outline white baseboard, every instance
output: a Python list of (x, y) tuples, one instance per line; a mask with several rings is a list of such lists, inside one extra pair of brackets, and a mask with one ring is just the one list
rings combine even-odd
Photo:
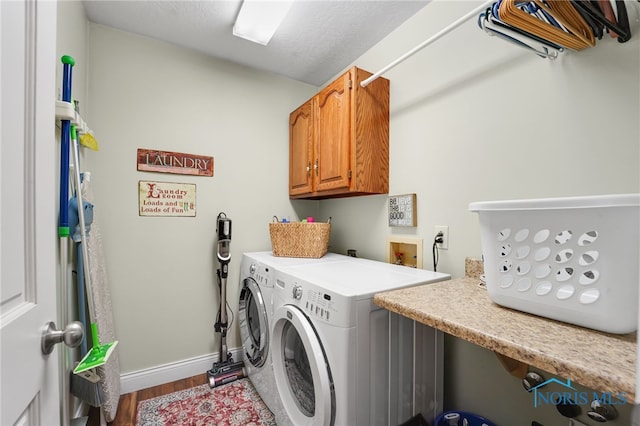
[[(121, 386), (121, 394), (124, 394), (155, 386), (194, 376), (205, 373), (212, 368), (214, 362), (220, 361), (218, 353), (208, 355), (205, 355), (145, 369), (133, 372), (121, 374), (120, 378)], [(234, 348), (229, 350), (236, 361), (242, 360), (242, 352), (241, 348)]]

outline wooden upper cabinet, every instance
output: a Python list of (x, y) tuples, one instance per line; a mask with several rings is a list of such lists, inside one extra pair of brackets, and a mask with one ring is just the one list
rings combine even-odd
[(289, 191), (291, 196), (311, 193), (313, 190), (312, 182), (313, 140), (314, 129), (312, 120), (313, 106), (312, 100), (311, 99), (290, 114), (289, 127), (289, 149), (290, 153), (289, 164)]
[(355, 66), (335, 80), (290, 115), (290, 198), (310, 198), (314, 199), (388, 193), (389, 157), (389, 80), (380, 77), (363, 89), (359, 83), (372, 74)]
[(351, 160), (350, 127), (349, 121), (350, 111), (349, 99), (351, 79), (349, 72), (332, 83), (316, 95), (314, 99), (315, 126), (315, 157), (318, 161), (315, 178), (315, 191), (322, 191), (340, 188), (348, 188), (350, 183)]

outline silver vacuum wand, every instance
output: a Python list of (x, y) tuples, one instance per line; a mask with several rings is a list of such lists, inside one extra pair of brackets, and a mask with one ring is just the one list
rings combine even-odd
[(228, 266), (231, 256), (230, 248), (231, 240), (231, 229), (232, 221), (223, 213), (219, 213), (217, 220), (217, 235), (218, 239), (217, 250), (217, 257), (221, 267), (221, 278), (228, 278)]
[(217, 235), (218, 239), (217, 250), (217, 257), (220, 264), (220, 268), (218, 272), (220, 283), (220, 314), (219, 321), (216, 327), (221, 333), (221, 364), (228, 362), (228, 357), (226, 341), (226, 337), (228, 324), (227, 309), (226, 310), (228, 266), (231, 256), (230, 252), (231, 234), (231, 220), (227, 218), (225, 213), (221, 212), (217, 218)]
[(230, 247), (231, 239), (231, 219), (227, 218), (226, 213), (222, 212), (217, 216), (217, 226), (216, 231), (218, 240), (216, 254), (221, 267), (218, 270), (218, 275), (220, 291), (220, 309), (218, 318), (215, 327), (216, 332), (220, 332), (220, 358), (219, 362), (214, 362), (212, 369), (208, 371), (209, 384), (211, 388), (242, 378), (246, 376), (243, 364), (242, 362), (234, 362), (230, 352), (228, 352), (226, 341), (227, 330), (229, 325), (227, 315), (227, 287), (228, 267), (231, 257)]

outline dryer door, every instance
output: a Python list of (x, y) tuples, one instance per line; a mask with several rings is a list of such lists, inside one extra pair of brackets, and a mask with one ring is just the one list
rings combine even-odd
[(262, 367), (265, 363), (268, 356), (269, 340), (269, 328), (267, 314), (267, 307), (261, 291), (254, 278), (244, 278), (239, 300), (239, 324), (241, 337), (246, 360), (255, 367)]
[(277, 387), (283, 403), (293, 425), (333, 425), (335, 421), (335, 396), (331, 373), (323, 347), (311, 323), (301, 310), (291, 305), (283, 305), (275, 312), (274, 319), (272, 360)]

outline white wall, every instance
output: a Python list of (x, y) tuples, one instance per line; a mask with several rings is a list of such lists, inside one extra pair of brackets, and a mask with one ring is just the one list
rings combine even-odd
[[(468, 211), (468, 203), (475, 201), (635, 192), (640, 191), (640, 36), (636, 20), (633, 39), (624, 45), (610, 39), (599, 41), (597, 47), (579, 53), (571, 52), (554, 61), (545, 60), (496, 38), (485, 35), (472, 20), (386, 73), (391, 82), (390, 163), (390, 194), (417, 193), (418, 226), (414, 228), (389, 228), (387, 221), (387, 195), (320, 201), (320, 216), (333, 216), (332, 242), (334, 251), (343, 252), (354, 247), (360, 256), (385, 261), (387, 235), (401, 235), (424, 239), (423, 267), (433, 269), (431, 250), (435, 225), (450, 226), (449, 251), (441, 251), (438, 269), (457, 277), (464, 276), (464, 258), (482, 256), (477, 214)], [(445, 408), (465, 409), (486, 415), (498, 424), (523, 425), (535, 420), (549, 426), (569, 423), (551, 407), (533, 408), (532, 397), (524, 392), (519, 380), (508, 375), (491, 352), (448, 336), (445, 342)], [(375, 73), (473, 8), (479, 2), (435, 0), (354, 63)], [(619, 407), (620, 418), (610, 424), (629, 425), (630, 405)], [(584, 409), (579, 421), (590, 423)]]
[[(213, 328), (219, 304), (215, 270), (216, 216), (223, 211), (232, 219), (232, 255), (228, 285), (228, 300), (235, 316), (237, 309), (239, 270), (242, 252), (269, 249), (268, 223), (273, 215), (297, 217), (288, 196), (288, 114), (316, 91), (315, 87), (210, 58), (195, 52), (91, 23), (89, 53), (90, 122), (100, 144), (100, 152), (86, 152), (96, 201), (95, 216), (101, 227), (111, 290), (122, 372), (127, 373), (217, 352), (219, 344)], [(197, 217), (142, 217), (138, 215), (138, 180), (195, 183), (197, 193)], [(136, 171), (136, 154), (138, 147), (214, 156), (214, 177), (198, 177)], [(234, 327), (227, 338), (230, 349), (241, 345)], [(311, 215), (316, 212), (317, 202), (307, 204)]]
[[(439, 269), (463, 277), (465, 256), (481, 256), (477, 215), (468, 211), (468, 203), (475, 201), (634, 192), (640, 189), (639, 146), (640, 88), (639, 67), (640, 35), (622, 45), (609, 38), (600, 42), (597, 47), (579, 53), (571, 52), (554, 61), (544, 59), (482, 32), (471, 20), (385, 74), (391, 80), (390, 165), (390, 194), (417, 193), (418, 226), (414, 228), (388, 228), (386, 195), (322, 201), (320, 215), (334, 217), (333, 241), (336, 251), (357, 248), (361, 256), (385, 260), (385, 236), (400, 234), (424, 238), (424, 267), (433, 268), (431, 252), (435, 225), (450, 225), (450, 250), (440, 252)], [(354, 63), (374, 73), (473, 8), (479, 2), (435, 0)]]
[[(56, 54), (58, 59), (65, 55), (71, 55), (75, 60), (77, 65), (73, 67), (72, 74), (72, 97), (79, 102), (81, 114), (86, 112), (88, 98), (87, 89), (87, 78), (88, 74), (87, 63), (87, 44), (88, 24), (82, 3), (78, 1), (60, 1), (57, 5), (58, 10), (57, 15), (57, 50)], [(62, 63), (58, 60), (56, 70), (56, 86), (58, 90), (57, 95), (61, 100), (62, 92), (61, 86), (62, 78)]]

